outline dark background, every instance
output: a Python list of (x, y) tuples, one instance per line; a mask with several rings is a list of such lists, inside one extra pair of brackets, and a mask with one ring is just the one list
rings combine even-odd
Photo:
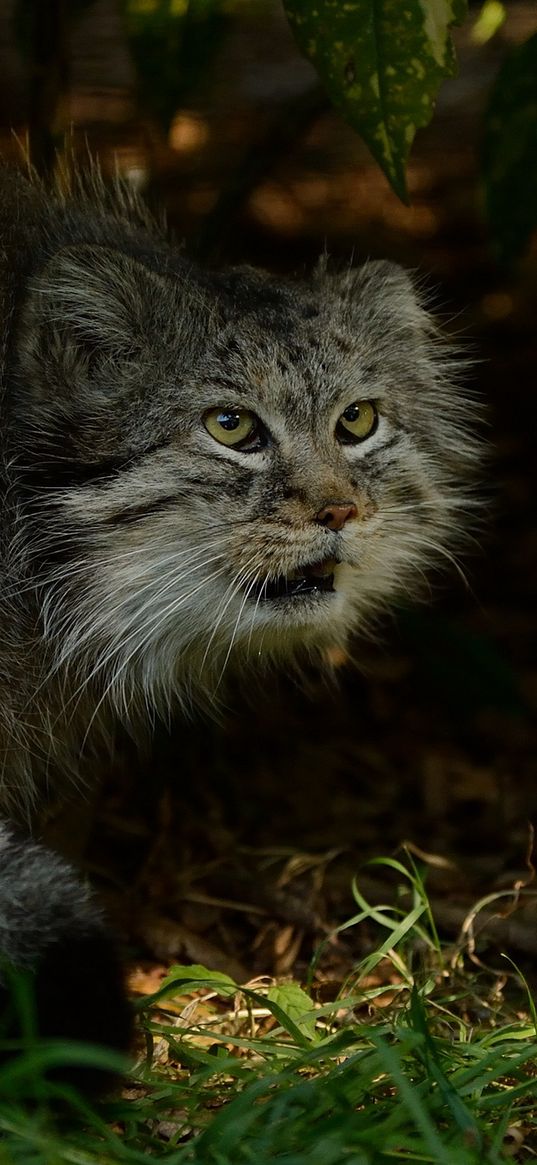
[[(20, 166), (28, 138), (41, 169), (61, 169), (67, 149), (83, 163), (88, 149), (99, 156), (105, 173), (117, 168), (144, 191), (152, 205), (165, 207), (172, 232), (191, 253), (211, 263), (246, 261), (284, 272), (304, 270), (326, 248), (339, 264), (384, 255), (428, 274), (447, 328), (465, 342), (476, 360), (468, 379), (487, 407), (484, 434), (491, 451), (483, 476), (483, 531), (474, 555), (463, 563), (469, 586), (453, 571), (433, 581), (433, 605), (395, 613), (378, 644), (357, 641), (334, 686), (312, 673), (304, 692), (286, 675), (263, 680), (257, 693), (231, 682), (221, 725), (196, 722), (159, 729), (151, 758), (141, 762), (121, 740), (107, 785), (82, 805), (50, 821), (49, 836), (79, 836), (76, 856), (94, 873), (137, 956), (200, 962), (242, 974), (303, 971), (321, 937), (354, 912), (350, 881), (371, 856), (394, 853), (404, 840), (421, 852), (438, 924), (452, 940), (478, 897), (528, 882), (516, 912), (502, 898), (478, 917), (478, 955), (496, 964), (503, 945), (524, 962), (537, 952), (535, 903), (531, 891), (531, 820), (536, 820), (537, 582), (534, 469), (536, 457), (535, 311), (537, 275), (535, 246), (510, 274), (499, 269), (484, 220), (479, 161), (483, 113), (492, 81), (509, 48), (537, 30), (536, 5), (512, 2), (504, 28), (484, 45), (472, 35), (476, 9), (456, 36), (460, 73), (442, 88), (433, 124), (418, 135), (408, 173), (411, 207), (400, 204), (357, 137), (326, 104), (311, 67), (299, 57), (277, 0), (234, 5), (200, 45), (195, 36), (179, 52), (173, 109), (162, 66), (144, 91), (113, 0), (82, 3), (76, 21), (67, 21), (61, 3), (42, 4), (38, 23), (31, 4), (0, 3), (0, 144), (3, 155)], [(361, 927), (327, 944), (318, 976), (341, 978), (372, 939)], [(379, 870), (371, 866), (358, 876), (373, 899), (394, 892)], [(484, 920), (507, 907), (509, 917)]]

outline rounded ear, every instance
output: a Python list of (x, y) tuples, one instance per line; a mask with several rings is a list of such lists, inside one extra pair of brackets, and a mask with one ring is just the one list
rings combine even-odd
[(326, 258), (322, 258), (315, 274), (316, 283), (343, 314), (347, 323), (352, 325), (352, 319), (366, 315), (369, 320), (382, 316), (389, 322), (421, 330), (430, 328), (430, 319), (424, 305), (423, 297), (416, 278), (398, 264), (385, 260), (368, 261), (358, 268), (348, 268), (342, 272), (332, 274), (328, 272)]
[(99, 344), (114, 348), (123, 348), (147, 333), (154, 298), (161, 298), (166, 280), (130, 256), (101, 246), (84, 245), (64, 249), (51, 259), (31, 284), (25, 310), (26, 322), (36, 329), (45, 328), (69, 333), (81, 343)]
[(166, 345), (168, 333), (173, 331), (175, 345), (185, 325), (180, 309), (181, 290), (178, 282), (154, 271), (129, 255), (103, 246), (83, 245), (64, 249), (54, 256), (31, 281), (16, 332), (15, 357), (28, 394), (48, 402), (96, 393), (102, 403), (126, 389), (120, 370), (137, 361), (143, 363), (144, 352), (149, 353), (156, 343)]

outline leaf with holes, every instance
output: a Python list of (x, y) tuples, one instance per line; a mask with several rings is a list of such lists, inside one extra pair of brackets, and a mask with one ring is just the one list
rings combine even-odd
[(427, 124), (432, 116), (437, 92), (443, 80), (455, 72), (455, 56), (450, 33), (451, 25), (460, 23), (466, 12), (466, 0), (345, 0), (284, 0), (285, 9), (299, 46), (315, 67), (333, 103), (364, 139), (398, 196), (407, 202), (405, 170), (409, 152), (417, 129)]

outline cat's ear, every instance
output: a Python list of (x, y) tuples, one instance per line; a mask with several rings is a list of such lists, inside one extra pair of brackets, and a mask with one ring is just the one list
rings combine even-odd
[(368, 325), (384, 321), (387, 326), (409, 328), (418, 333), (429, 330), (431, 324), (429, 315), (424, 305), (424, 296), (419, 279), (395, 263), (383, 260), (366, 262), (359, 268), (348, 268), (342, 272), (331, 274), (327, 268), (327, 263), (324, 258), (318, 265), (315, 277), (317, 283), (333, 302), (336, 309), (349, 325), (358, 320), (367, 320)]
[(157, 342), (166, 343), (165, 331), (173, 318), (176, 338), (181, 325), (181, 313), (170, 311), (170, 302), (174, 297), (174, 283), (130, 256), (102, 246), (83, 245), (62, 250), (32, 280), (18, 327), (17, 355), (20, 368), (39, 396), (39, 385), (44, 395), (75, 396), (83, 388), (85, 395), (92, 385), (102, 397), (113, 397), (127, 387), (121, 377), (121, 366), (148, 351)]

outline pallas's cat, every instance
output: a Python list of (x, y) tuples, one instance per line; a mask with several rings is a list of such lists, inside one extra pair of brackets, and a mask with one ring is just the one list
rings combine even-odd
[(30, 967), (35, 977), (42, 1030), (125, 1043), (129, 1026), (113, 947), (92, 898), (63, 861), (11, 826), (32, 815), (47, 785), (104, 765), (114, 723), (124, 721), (135, 734), (156, 711), (215, 700), (223, 673), (232, 666), (259, 671), (267, 662), (322, 658), (330, 647), (344, 643), (390, 600), (416, 592), (428, 564), (452, 553), (470, 503), (465, 485), (477, 450), (471, 434), (471, 407), (457, 388), (457, 361), (441, 339), (409, 276), (396, 265), (377, 261), (333, 275), (322, 262), (311, 277), (292, 283), (243, 266), (218, 272), (202, 270), (173, 246), (137, 201), (119, 189), (109, 195), (95, 173), (66, 195), (45, 193), (38, 184), (5, 172), (0, 181), (1, 410), (0, 696), (0, 966)]

